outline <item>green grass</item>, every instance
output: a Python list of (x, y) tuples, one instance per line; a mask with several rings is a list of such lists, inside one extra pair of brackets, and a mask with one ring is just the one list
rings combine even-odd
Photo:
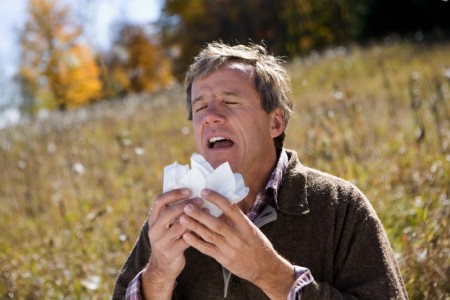
[[(154, 195), (161, 191), (163, 167), (176, 160), (188, 164), (191, 153), (195, 150), (180, 87), (173, 90), (104, 103), (63, 114), (52, 114), (48, 119), (35, 119), (16, 127), (0, 130), (0, 298), (57, 299), (104, 299), (110, 297), (117, 272), (129, 252), (148, 213)], [(286, 146), (298, 151), (303, 164), (340, 176), (357, 184), (368, 196), (385, 226), (397, 257), (411, 299), (445, 299), (450, 297), (449, 277), (450, 271), (449, 219), (450, 119), (450, 44), (420, 45), (401, 43), (363, 48), (356, 46), (334, 49), (324, 53), (294, 60), (288, 65), (295, 99), (295, 116), (289, 124)]]

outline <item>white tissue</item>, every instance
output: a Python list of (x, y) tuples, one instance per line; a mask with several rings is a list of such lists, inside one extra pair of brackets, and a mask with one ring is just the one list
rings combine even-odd
[(200, 194), (203, 189), (207, 188), (217, 192), (228, 199), (232, 202), (237, 203), (246, 197), (249, 191), (245, 184), (242, 176), (238, 173), (233, 173), (228, 162), (224, 163), (215, 169), (206, 161), (204, 157), (199, 154), (194, 153), (191, 158), (191, 169), (186, 165), (181, 165), (176, 162), (164, 168), (163, 189), (163, 193), (178, 188), (189, 188), (191, 191), (191, 198), (199, 197), (203, 200), (204, 207), (208, 208), (211, 215), (217, 217), (223, 213), (220, 208), (202, 198)]

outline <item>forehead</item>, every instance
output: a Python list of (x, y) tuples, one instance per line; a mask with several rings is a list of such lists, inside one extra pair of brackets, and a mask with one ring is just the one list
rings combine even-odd
[(199, 86), (202, 86), (208, 82), (213, 81), (242, 81), (242, 83), (252, 81), (253, 83), (254, 75), (254, 67), (251, 65), (239, 62), (231, 62), (225, 64), (203, 76), (195, 78), (192, 83), (192, 90)]
[(210, 70), (206, 72), (203, 76), (198, 76), (194, 78), (192, 83), (193, 83), (207, 79), (216, 75), (219, 73), (224, 76), (227, 74), (234, 73), (234, 76), (243, 76), (247, 77), (255, 75), (254, 74), (254, 66), (241, 62), (228, 62), (216, 68), (210, 69)]
[(207, 95), (228, 95), (228, 96), (232, 95), (247, 98), (260, 98), (256, 88), (254, 77), (254, 67), (248, 64), (236, 62), (232, 62), (224, 65), (205, 76), (196, 78), (192, 83), (191, 96), (191, 103), (206, 99)]

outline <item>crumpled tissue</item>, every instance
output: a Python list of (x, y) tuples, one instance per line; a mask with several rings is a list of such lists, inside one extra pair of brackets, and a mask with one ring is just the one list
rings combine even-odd
[(215, 169), (210, 165), (202, 155), (194, 153), (191, 158), (191, 169), (186, 165), (181, 165), (176, 162), (164, 168), (163, 193), (178, 188), (189, 188), (191, 191), (191, 198), (202, 198), (204, 207), (208, 208), (211, 215), (216, 217), (220, 216), (223, 212), (220, 208), (201, 197), (201, 191), (206, 188), (210, 189), (220, 194), (228, 199), (232, 202), (237, 203), (246, 197), (249, 191), (244, 182), (242, 175), (238, 173), (233, 173), (228, 162), (225, 162)]

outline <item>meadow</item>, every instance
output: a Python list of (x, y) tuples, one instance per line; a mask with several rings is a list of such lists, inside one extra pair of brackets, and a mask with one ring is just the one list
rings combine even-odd
[[(183, 88), (177, 87), (149, 95), (139, 95), (102, 102), (76, 110), (43, 114), (16, 126), (0, 130), (0, 299), (110, 299), (116, 274), (134, 243), (140, 228), (145, 221), (155, 195), (161, 192), (163, 167), (175, 161), (186, 164), (195, 149), (190, 126), (184, 104)], [(450, 299), (449, 173), (450, 163), (450, 43), (428, 44), (388, 41), (364, 47), (355, 45), (337, 48), (291, 60), (287, 65), (291, 78), (295, 104), (295, 117), (290, 121), (285, 147), (297, 150), (303, 164), (334, 174), (355, 183), (370, 199), (387, 231), (411, 299)]]

